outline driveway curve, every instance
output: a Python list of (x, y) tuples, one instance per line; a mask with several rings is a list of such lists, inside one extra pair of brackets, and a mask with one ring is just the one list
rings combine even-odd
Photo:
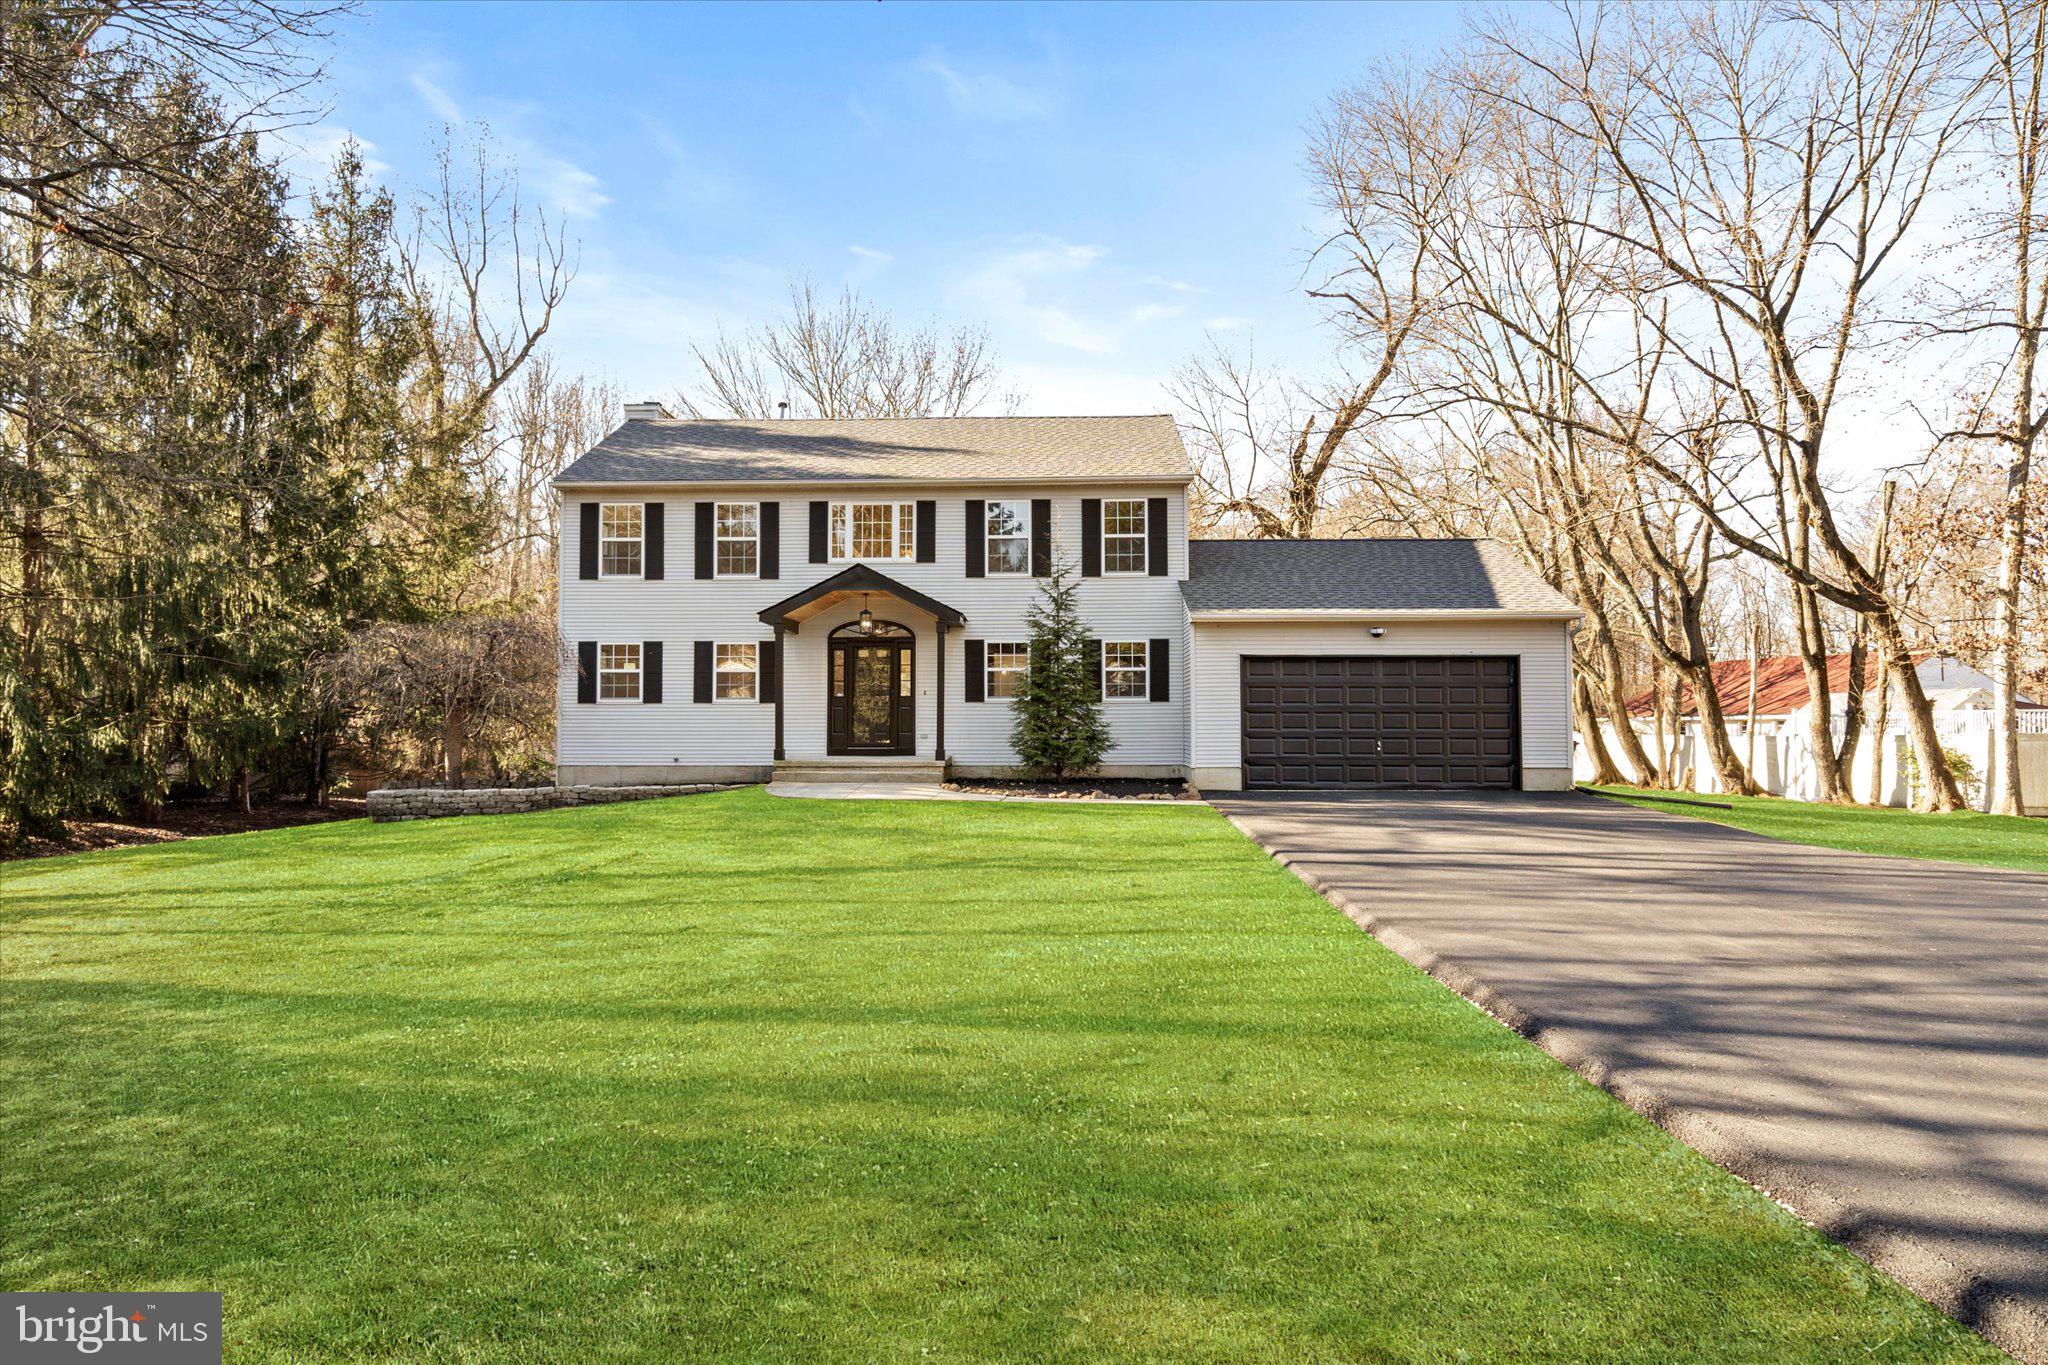
[(1251, 794), (1214, 800), (1217, 808), (1364, 927), (1603, 1086), (2022, 1359), (2048, 1362), (2048, 875), (1804, 847), (1581, 794)]

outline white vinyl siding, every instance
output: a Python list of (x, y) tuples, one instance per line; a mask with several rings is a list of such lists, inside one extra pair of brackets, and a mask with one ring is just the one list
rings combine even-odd
[[(780, 578), (590, 582), (576, 578), (579, 547), (575, 503), (628, 496), (628, 490), (565, 491), (558, 615), (563, 640), (665, 639), (665, 706), (577, 706), (573, 663), (563, 669), (559, 694), (556, 761), (565, 765), (768, 765), (772, 762), (774, 705), (689, 705), (692, 641), (757, 642), (773, 634), (757, 617), (761, 609), (846, 568), (844, 562), (808, 562), (809, 505), (813, 499), (841, 505), (863, 501), (912, 507), (918, 498), (936, 502), (936, 563), (878, 561), (876, 569), (965, 613), (967, 624), (946, 634), (946, 750), (961, 765), (1000, 766), (1016, 762), (1009, 740), (1014, 708), (1005, 702), (966, 703), (964, 639), (1019, 641), (1027, 638), (1025, 615), (1038, 599), (1040, 580), (1024, 575), (965, 577), (965, 511), (969, 498), (1028, 504), (1032, 497), (1051, 497), (1055, 551), (1078, 565), (1082, 498), (1168, 497), (1168, 575), (1076, 580), (1083, 615), (1098, 639), (1182, 641), (1187, 624), (1179, 584), (1185, 575), (1184, 500), (1180, 490), (1109, 484), (1056, 491), (999, 485), (922, 485), (912, 490), (790, 486), (776, 494), (780, 507)], [(792, 760), (825, 756), (826, 636), (860, 611), (858, 599), (813, 617), (786, 638), (783, 676), (786, 753)], [(1186, 756), (1186, 649), (1173, 650), (1171, 702), (1106, 707), (1113, 744), (1108, 763), (1179, 768)], [(930, 757), (935, 739), (936, 638), (931, 619), (904, 604), (876, 596), (870, 604), (878, 619), (899, 621), (915, 634), (915, 753)], [(762, 490), (707, 486), (678, 489), (633, 488), (630, 496), (667, 503), (668, 562), (690, 563), (695, 553), (692, 505), (700, 501), (765, 501)]]
[[(1382, 621), (1231, 623), (1196, 620), (1192, 626), (1192, 662), (1188, 679), (1190, 706), (1190, 764), (1194, 769), (1238, 768), (1241, 761), (1241, 659), (1246, 656), (1334, 655), (1512, 657), (1518, 660), (1521, 769), (1567, 769), (1571, 761), (1570, 649), (1568, 627), (1562, 622), (1463, 620), (1420, 621), (1389, 618)], [(1374, 624), (1385, 630), (1379, 639), (1368, 634)]]

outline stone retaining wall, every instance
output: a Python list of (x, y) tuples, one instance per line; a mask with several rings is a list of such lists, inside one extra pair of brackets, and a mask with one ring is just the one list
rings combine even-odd
[(365, 809), (374, 822), (489, 814), (519, 813), (564, 807), (689, 795), (731, 789), (732, 784), (625, 786), (591, 786), (455, 789), (431, 788), (401, 788), (374, 790), (367, 794)]

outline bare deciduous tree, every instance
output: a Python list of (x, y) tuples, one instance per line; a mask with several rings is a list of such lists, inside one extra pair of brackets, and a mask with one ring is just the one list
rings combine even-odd
[(680, 405), (690, 414), (766, 420), (782, 416), (856, 418), (971, 415), (988, 406), (1014, 410), (1016, 397), (1002, 392), (1000, 370), (986, 329), (941, 330), (935, 325), (907, 329), (850, 288), (828, 302), (809, 279), (791, 281), (787, 312), (750, 331), (731, 336), (721, 329), (709, 347), (692, 347), (700, 372), (697, 388), (678, 391)]

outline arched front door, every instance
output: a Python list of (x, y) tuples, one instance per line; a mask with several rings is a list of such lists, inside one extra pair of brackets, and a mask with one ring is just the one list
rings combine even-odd
[(894, 754), (906, 755), (915, 753), (914, 672), (914, 634), (892, 622), (874, 621), (866, 632), (856, 622), (840, 626), (829, 636), (827, 755)]

